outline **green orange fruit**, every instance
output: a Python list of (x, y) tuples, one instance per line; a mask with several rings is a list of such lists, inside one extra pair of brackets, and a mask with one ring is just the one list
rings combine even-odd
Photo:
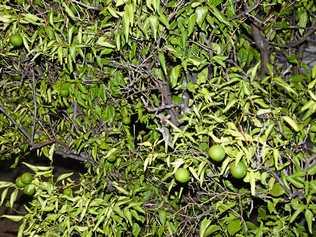
[(209, 148), (208, 153), (209, 157), (214, 161), (218, 162), (222, 161), (225, 157), (225, 152), (224, 148), (220, 145), (214, 145)]
[(30, 184), (33, 180), (33, 175), (31, 173), (27, 172), (26, 172), (22, 174), (21, 179), (23, 183), (27, 185), (28, 184)]
[(230, 169), (230, 171), (233, 177), (237, 179), (241, 179), (246, 176), (247, 172), (247, 168), (246, 164), (242, 161), (240, 161), (236, 164), (235, 162), (231, 164)]
[(190, 179), (190, 173), (188, 169), (184, 168), (179, 168), (175, 173), (175, 177), (176, 181), (183, 184), (188, 182)]
[(15, 182), (15, 183), (18, 188), (22, 188), (25, 186), (25, 182), (24, 184), (21, 178), (22, 177), (18, 177)]
[(29, 196), (33, 196), (36, 190), (35, 186), (33, 184), (29, 184), (25, 186), (23, 190), (23, 193)]
[(18, 47), (22, 46), (23, 42), (23, 39), (21, 35), (19, 34), (14, 34), (13, 35), (12, 34), (10, 38), (10, 42), (14, 47)]

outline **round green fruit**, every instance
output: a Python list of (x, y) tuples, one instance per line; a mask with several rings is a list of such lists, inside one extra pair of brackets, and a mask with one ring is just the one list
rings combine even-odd
[(175, 174), (175, 178), (177, 182), (182, 183), (183, 183), (183, 184), (188, 182), (190, 179), (190, 171), (189, 173), (188, 169), (184, 168), (181, 168), (177, 169), (177, 170)]
[(19, 177), (17, 178), (15, 183), (18, 188), (22, 188), (25, 186), (25, 182), (24, 184), (21, 178), (22, 177)]
[(239, 161), (236, 165), (235, 161), (230, 167), (230, 171), (233, 177), (237, 179), (241, 179), (246, 176), (247, 172), (247, 167), (243, 161)]
[(33, 177), (31, 173), (27, 172), (26, 172), (22, 174), (21, 179), (24, 184), (29, 184), (33, 181)]
[(208, 153), (209, 157), (214, 161), (218, 162), (222, 161), (225, 157), (225, 153), (224, 148), (220, 145), (214, 145), (209, 148)]
[(15, 47), (19, 47), (22, 46), (23, 42), (23, 39), (21, 35), (19, 34), (15, 34), (11, 36), (10, 39), (11, 44)]
[(34, 185), (33, 184), (29, 184), (25, 186), (23, 190), (24, 194), (28, 195), (29, 196), (33, 196), (36, 190)]

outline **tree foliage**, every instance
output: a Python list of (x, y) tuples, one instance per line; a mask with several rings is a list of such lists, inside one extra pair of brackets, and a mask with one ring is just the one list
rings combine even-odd
[[(302, 55), (303, 48), (316, 33), (316, 4), (308, 0), (283, 2), (278, 0), (237, 1), (227, 0), (190, 1), (128, 0), (41, 1), (41, 0), (1, 1), (0, 10), (0, 84), (0, 154), (2, 160), (14, 160), (16, 165), (22, 162), (35, 174), (32, 183), (37, 192), (26, 206), (27, 213), (23, 216), (3, 216), (21, 222), (18, 236), (70, 236), (75, 233), (84, 236), (306, 236), (312, 235), (315, 222), (316, 165), (315, 158), (316, 66), (305, 65)], [(53, 163), (56, 156), (85, 162), (88, 169), (77, 181), (70, 172), (55, 178)], [(15, 183), (0, 181), (1, 203), (12, 207), (22, 190)], [(224, 148), (225, 158), (222, 162), (213, 162), (209, 157), (209, 148), (218, 143)], [(189, 170), (191, 179), (187, 184), (177, 183), (174, 176), (179, 167)], [(242, 180), (235, 179), (230, 172), (230, 168), (242, 161), (247, 172)], [(48, 166), (31, 165), (27, 159), (33, 154), (50, 161)], [(23, 45), (12, 45), (12, 36), (22, 36)]]

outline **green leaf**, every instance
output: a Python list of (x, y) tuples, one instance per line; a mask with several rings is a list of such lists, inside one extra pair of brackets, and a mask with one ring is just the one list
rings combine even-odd
[(160, 65), (163, 70), (164, 74), (167, 75), (167, 73), (166, 60), (164, 55), (161, 51), (158, 56), (159, 58)]
[(14, 187), (14, 184), (12, 182), (4, 181), (0, 181), (0, 189), (8, 187)]
[(274, 77), (272, 80), (278, 85), (286, 90), (290, 93), (295, 94), (293, 95), (298, 96), (296, 92), (292, 89), (290, 85), (285, 82), (284, 80), (279, 77)]
[(299, 128), (297, 124), (293, 119), (288, 116), (283, 116), (282, 118), (286, 123), (290, 125), (290, 126), (294, 131), (299, 132)]
[(3, 215), (0, 217), (5, 218), (6, 218), (14, 222), (18, 222), (22, 220), (24, 217), (25, 216), (11, 215)]
[(222, 229), (221, 228), (219, 225), (210, 225), (205, 232), (204, 236), (207, 237), (207, 236), (211, 236), (211, 234), (212, 234)]
[(15, 202), (19, 191), (18, 189), (17, 189), (13, 191), (10, 196), (9, 204), (10, 208), (13, 208)]
[(312, 176), (316, 174), (316, 164), (313, 165), (307, 168), (307, 174)]
[(225, 108), (224, 107), (223, 113), (225, 113), (229, 110), (234, 106), (235, 106), (236, 103), (238, 103), (238, 99), (233, 98), (233, 99), (229, 101)]
[(230, 24), (225, 18), (221, 12), (215, 7), (214, 6), (209, 4), (209, 7), (215, 17), (221, 22), (228, 26), (230, 26)]
[(76, 17), (72, 11), (64, 1), (63, 0), (62, 5), (64, 8), (69, 17), (73, 20), (76, 20)]
[(222, 0), (208, 0), (208, 3), (213, 6), (215, 7), (222, 3), (224, 1)]
[(53, 158), (55, 150), (55, 144), (51, 145), (51, 146), (49, 150), (48, 157), (48, 159), (51, 161), (53, 161)]
[(198, 84), (202, 84), (206, 83), (208, 78), (209, 72), (207, 67), (205, 68), (200, 72), (198, 73), (197, 78), (197, 82)]
[(227, 226), (227, 230), (231, 236), (233, 236), (241, 230), (241, 220), (237, 219), (233, 220), (230, 220)]
[(312, 211), (308, 209), (306, 209), (304, 214), (305, 216), (305, 217), (307, 224), (309, 232), (312, 234), (313, 230), (312, 232), (313, 226), (313, 221), (314, 217)]
[(204, 237), (208, 236), (206, 234), (207, 229), (211, 223), (211, 220), (207, 219), (209, 218), (204, 218), (200, 224), (200, 228), (199, 235), (200, 237)]
[(165, 225), (166, 223), (167, 218), (167, 214), (165, 210), (158, 210), (159, 216), (159, 218), (161, 225)]
[(127, 219), (131, 226), (133, 226), (132, 216), (129, 210), (130, 209), (124, 208), (123, 213), (124, 213), (124, 217)]
[(134, 9), (133, 4), (127, 4), (124, 9), (124, 14), (127, 14), (128, 19), (129, 17), (129, 22), (132, 27), (134, 24)]
[(123, 5), (128, 1), (126, 0), (117, 0), (115, 1), (116, 5), (114, 6), (118, 7)]
[(292, 184), (297, 188), (302, 189), (304, 188), (304, 178), (302, 177), (298, 177), (294, 175), (290, 176), (288, 176), (286, 177), (287, 181), (288, 181)]
[(197, 23), (199, 27), (201, 27), (206, 17), (208, 12), (208, 8), (204, 6), (205, 7), (199, 6), (201, 7), (197, 7), (195, 11), (196, 20), (196, 24)]
[(37, 16), (33, 14), (28, 13), (27, 15), (26, 13), (20, 21), (20, 23), (28, 23), (36, 25), (42, 25), (40, 24), (44, 21), (42, 19)]
[(279, 170), (279, 165), (280, 153), (278, 149), (277, 148), (273, 148), (273, 152), (274, 164), (277, 170)]
[[(311, 74), (312, 72), (312, 78), (315, 79), (316, 79), (316, 64), (315, 64), (312, 69)], [(316, 80), (314, 80), (315, 81), (316, 83)], [(309, 89), (311, 89), (310, 87)]]
[(190, 16), (188, 20), (188, 27), (187, 25), (188, 36), (187, 34), (188, 37), (193, 33), (196, 21), (196, 14), (194, 14)]
[(66, 179), (74, 174), (73, 172), (68, 172), (70, 173), (65, 173), (59, 176), (58, 177), (56, 181), (57, 182), (59, 182), (65, 179)]
[(128, 14), (128, 10), (126, 9), (125, 8), (123, 19), (123, 24), (124, 34), (126, 42), (130, 41), (129, 40), (129, 36), (130, 22)]
[(274, 184), (270, 192), (272, 196), (277, 197), (281, 196), (285, 193), (282, 186), (278, 183), (274, 183)]
[(140, 226), (136, 223), (133, 223), (132, 230), (133, 237), (134, 236), (136, 237), (139, 236), (141, 230)]
[(98, 45), (109, 48), (115, 48), (115, 45), (112, 44), (108, 42), (106, 38), (104, 37), (99, 37), (99, 38), (96, 43)]
[(305, 207), (304, 205), (299, 205), (296, 209), (293, 215), (291, 216), (290, 223), (294, 222), (295, 220), (298, 216), (300, 214), (304, 211)]
[(21, 162), (33, 171), (35, 172), (42, 171), (49, 171), (53, 168), (52, 167), (48, 166), (37, 166), (31, 165), (25, 162)]
[(7, 188), (3, 190), (1, 194), (1, 197), (0, 206), (2, 206), (7, 195), (9, 188)]
[(157, 35), (159, 23), (158, 17), (156, 16), (150, 16), (149, 19), (148, 18), (150, 24), (153, 35), (155, 40), (157, 40)]
[(161, 12), (160, 12), (159, 16), (159, 20), (168, 30), (170, 27), (169, 21), (168, 17)]
[(172, 68), (169, 76), (170, 80), (170, 83), (171, 87), (175, 87), (177, 85), (179, 76), (180, 76), (181, 72), (181, 67), (182, 69), (181, 65), (178, 65)]
[(308, 17), (307, 11), (303, 8), (300, 8), (298, 11), (298, 18), (299, 16), (298, 27), (299, 25), (301, 29), (299, 29), (300, 34), (303, 34), (304, 30), (303, 30), (306, 26), (307, 25)]

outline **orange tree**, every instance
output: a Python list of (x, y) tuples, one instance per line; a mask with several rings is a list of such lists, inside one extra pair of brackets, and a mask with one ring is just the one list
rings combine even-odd
[[(14, 162), (14, 166), (22, 163), (32, 171), (32, 179), (26, 191), (31, 197), (24, 214), (2, 216), (20, 222), (19, 236), (70, 236), (77, 233), (81, 236), (307, 236), (315, 232), (315, 157), (316, 67), (306, 59), (304, 48), (314, 40), (316, 25), (315, 19), (316, 7), (313, 1), (244, 0), (158, 1), (122, 0), (12, 1), (4, 0), (0, 6), (0, 68), (1, 72), (0, 107), (0, 159)], [(53, 176), (55, 156), (83, 161), (88, 170), (77, 179), (70, 173)], [(14, 208), (14, 203), (21, 193), (21, 182), (0, 181), (1, 204)], [(38, 166), (27, 161), (32, 154), (50, 163), (46, 166)], [(210, 149), (214, 145), (221, 149), (218, 163), (209, 157)], [(185, 182), (176, 182), (178, 169), (185, 172)]]

